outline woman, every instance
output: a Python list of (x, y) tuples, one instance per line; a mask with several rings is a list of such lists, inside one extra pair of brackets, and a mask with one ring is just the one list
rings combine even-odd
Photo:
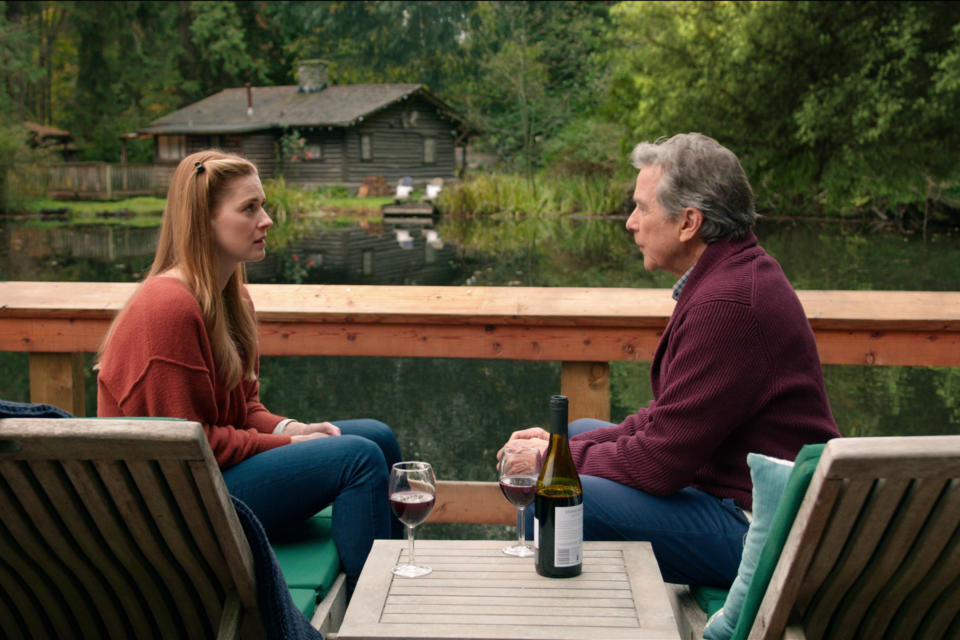
[(201, 422), (230, 493), (250, 506), (270, 536), (315, 514), (332, 502), (335, 506), (332, 534), (352, 591), (374, 538), (391, 537), (388, 485), (389, 466), (400, 459), (399, 446), (390, 428), (375, 420), (305, 423), (270, 413), (259, 401), (257, 332), (253, 304), (244, 286), (244, 263), (265, 258), (267, 231), (274, 224), (265, 210), (265, 196), (255, 165), (238, 156), (209, 149), (189, 156), (180, 163), (171, 181), (155, 259), (148, 275), (109, 329), (98, 366), (98, 416), (153, 416), (181, 418)]

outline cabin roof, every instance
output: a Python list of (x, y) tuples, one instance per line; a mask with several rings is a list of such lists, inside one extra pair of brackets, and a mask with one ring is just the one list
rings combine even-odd
[(458, 125), (463, 124), (463, 118), (424, 88), (422, 84), (358, 84), (328, 86), (319, 91), (303, 92), (298, 85), (263, 87), (251, 87), (253, 113), (248, 115), (247, 87), (226, 89), (157, 119), (136, 133), (143, 135), (172, 134), (234, 134), (274, 128), (297, 127), (349, 127), (361, 122), (364, 118), (397, 102), (418, 94), (433, 104), (441, 115)]
[(39, 138), (69, 138), (73, 136), (70, 132), (48, 125), (44, 125), (32, 122), (33, 121), (24, 121), (23, 126), (34, 133)]

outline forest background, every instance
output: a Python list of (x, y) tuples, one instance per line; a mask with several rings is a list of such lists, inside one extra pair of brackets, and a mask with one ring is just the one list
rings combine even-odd
[[(636, 142), (696, 129), (712, 136), (738, 154), (758, 191), (760, 211), (782, 215), (855, 216), (920, 225), (960, 222), (960, 5), (948, 2), (262, 2), (8, 2), (0, 3), (0, 177), (38, 156), (25, 142), (23, 120), (58, 126), (74, 133), (83, 160), (120, 161), (120, 137), (173, 110), (231, 86), (295, 84), (296, 60), (319, 57), (330, 61), (333, 83), (420, 82), (465, 115), (478, 134), (471, 149), (496, 155), (500, 171), (534, 175), (628, 175), (627, 153)], [(152, 162), (152, 140), (131, 143), (129, 161)]]
[[(765, 248), (780, 261), (797, 289), (956, 290), (960, 269), (960, 2), (58, 2), (0, 2), (0, 212), (12, 213), (3, 178), (49, 155), (26, 144), (24, 119), (72, 131), (82, 160), (119, 162), (122, 136), (169, 112), (228, 87), (295, 84), (298, 59), (328, 59), (333, 83), (420, 82), (464, 115), (476, 132), (468, 155), (496, 157), (492, 171), (473, 171), (442, 194), (441, 236), (460, 251), (486, 254), (464, 262), (461, 283), (479, 285), (671, 287), (672, 275), (646, 272), (621, 223), (634, 174), (627, 157), (636, 142), (701, 130), (738, 154), (757, 192)], [(363, 415), (382, 418), (396, 429), (408, 457), (432, 460), (441, 476), (473, 480), (495, 479), (492, 457), (510, 427), (539, 423), (543, 399), (560, 386), (560, 363), (459, 359), (266, 357), (261, 362), (262, 391), (278, 414), (322, 417)], [(824, 368), (833, 411), (846, 436), (956, 433), (960, 424), (960, 368), (828, 366)], [(152, 257), (93, 265), (55, 255), (42, 265), (45, 280), (138, 280)], [(620, 361), (611, 365), (611, 416), (617, 419), (650, 402), (649, 363)], [(0, 352), (0, 396), (25, 402), (29, 397), (27, 354)], [(281, 282), (325, 282), (280, 245), (280, 223), (270, 233)], [(267, 186), (271, 215), (304, 195)], [(152, 162), (152, 140), (128, 141), (129, 162)], [(436, 425), (459, 425), (457, 442), (436, 437)], [(95, 407), (96, 386), (87, 367), (87, 408)]]

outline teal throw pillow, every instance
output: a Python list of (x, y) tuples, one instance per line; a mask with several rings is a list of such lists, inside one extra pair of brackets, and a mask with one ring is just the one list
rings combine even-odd
[(704, 639), (709, 640), (730, 640), (742, 607), (747, 589), (756, 569), (760, 555), (769, 533), (771, 522), (793, 467), (793, 463), (759, 454), (749, 453), (747, 459), (753, 485), (753, 520), (745, 537), (743, 552), (737, 575), (732, 585), (722, 608), (711, 617), (704, 629)]

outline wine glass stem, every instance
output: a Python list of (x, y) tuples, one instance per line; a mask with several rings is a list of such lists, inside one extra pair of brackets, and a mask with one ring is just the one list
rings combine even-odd
[(525, 527), (524, 506), (520, 506), (518, 509), (518, 521), (517, 528), (518, 542), (518, 546), (522, 547), (525, 543)]
[(414, 544), (414, 527), (408, 525), (409, 555), (409, 565), (415, 565)]

